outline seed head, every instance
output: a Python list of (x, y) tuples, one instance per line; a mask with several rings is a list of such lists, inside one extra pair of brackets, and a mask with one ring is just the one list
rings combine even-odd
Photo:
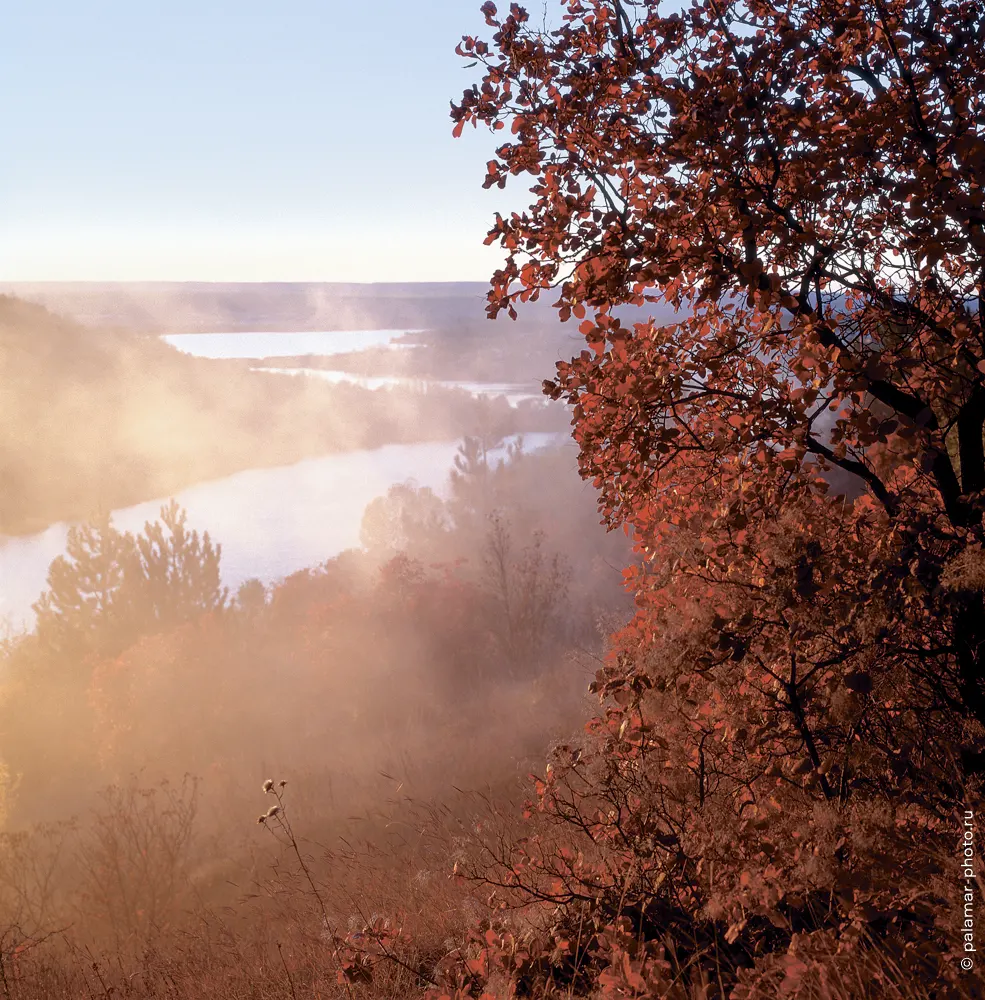
[(266, 779), (263, 784), (262, 789), (265, 794), (269, 793), (273, 790), (274, 786), (274, 781), (271, 779)]
[(268, 810), (264, 818), (270, 818), (276, 816), (280, 811), (280, 805), (272, 805)]
[(264, 815), (262, 815), (258, 817), (257, 823), (260, 824), (264, 824), (267, 817)]

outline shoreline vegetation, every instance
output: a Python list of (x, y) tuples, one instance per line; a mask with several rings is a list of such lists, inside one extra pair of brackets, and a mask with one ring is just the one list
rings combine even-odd
[(41, 306), (0, 295), (0, 368), (5, 372), (0, 457), (4, 487), (0, 502), (0, 535), (20, 536), (34, 533), (60, 521), (83, 521), (113, 509), (170, 495), (192, 485), (248, 469), (292, 464), (310, 457), (393, 444), (458, 439), (464, 434), (503, 436), (513, 433), (563, 429), (568, 424), (562, 412), (536, 403), (511, 408), (504, 398), (473, 398), (467, 391), (441, 387), (394, 386), (378, 389), (250, 370), (256, 362), (191, 357), (157, 339), (116, 329), (91, 328), (53, 314)]
[(253, 361), (253, 366), (274, 368), (295, 367), (341, 371), (360, 377), (381, 377), (396, 376), (408, 379), (489, 382), (516, 385), (519, 391), (539, 391), (542, 380), (554, 374), (556, 360), (571, 353), (571, 334), (568, 330), (549, 329), (532, 338), (528, 330), (498, 327), (491, 338), (487, 329), (474, 325), (467, 325), (455, 330), (412, 331), (395, 340), (402, 350), (379, 346), (322, 356), (306, 354), (267, 357)]
[[(395, 446), (401, 471), (428, 467), (428, 483), (395, 474), (396, 462), (354, 462), (366, 475), (313, 477), (320, 502), (304, 506), (304, 466), (186, 511), (177, 497), (141, 526), (94, 519), (59, 538), (32, 624), (0, 636), (0, 1000), (982, 1000), (985, 806), (985, 19), (981, 0), (784, 3), (545, 3), (543, 11), (486, 0), (484, 38), (464, 33), (455, 50), (469, 74), (448, 121), (453, 136), (488, 131), (493, 158), (475, 164), (484, 190), (510, 188), (484, 239), (498, 260), (486, 293), (467, 284), (54, 284), (30, 293), (74, 323), (0, 299), (0, 362), (3, 366), (2, 519), (160, 476), (287, 452), (449, 433), (456, 444)], [(452, 226), (434, 254), (435, 214), (471, 212), (449, 170), (431, 169), (425, 102), (444, 73), (432, 46), (444, 32), (441, 12), (384, 10), (372, 37), (358, 16), (325, 25), (350, 43), (349, 89), (317, 92), (325, 43), (289, 48), (300, 30), (276, 10), (244, 52), (248, 87), (197, 70), (229, 41), (222, 17), (183, 54), (207, 113), (210, 75), (237, 101), (234, 115), (208, 114), (218, 144), (284, 106), (264, 69), (268, 35), (314, 112), (293, 103), (277, 130), (345, 137), (320, 206), (348, 197), (360, 239), (325, 230), (347, 267), (438, 267), (458, 251)], [(376, 331), (332, 346), (385, 342), (394, 330), (428, 329), (424, 347), (330, 358), (330, 367), (412, 379), (395, 389), (326, 369), (300, 376), (182, 355), (157, 342), (161, 328), (227, 331), (272, 329)], [(235, 522), (240, 538), (308, 563), (275, 579), (223, 577), (236, 555), (209, 534)], [(492, 441), (517, 422), (564, 419), (578, 449)], [(474, 398), (467, 390), (544, 375), (551, 406)], [(169, 134), (155, 99), (122, 146)], [(243, 252), (209, 265), (240, 269), (250, 257), (250, 199), (232, 231)], [(323, 338), (295, 338), (212, 354), (322, 350)], [(58, 150), (58, 115), (37, 118), (50, 140), (27, 151)], [(149, 61), (156, 93), (166, 93), (173, 62)], [(190, 230), (181, 268), (206, 258)], [(320, 543), (344, 519), (349, 549)], [(361, 198), (344, 170), (381, 189)], [(440, 187), (415, 182), (421, 162)]]

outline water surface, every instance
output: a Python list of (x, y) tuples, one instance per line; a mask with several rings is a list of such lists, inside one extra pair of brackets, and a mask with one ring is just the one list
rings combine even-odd
[[(411, 479), (444, 494), (459, 441), (390, 445), (308, 459), (291, 465), (249, 470), (195, 485), (175, 496), (188, 513), (189, 527), (209, 532), (213, 540), (222, 544), (222, 582), (233, 589), (252, 576), (269, 583), (304, 568), (316, 565), (346, 549), (358, 546), (362, 515), (367, 504), (394, 484)], [(0, 539), (0, 616), (16, 629), (32, 626), (31, 606), (44, 589), (49, 562), (64, 552), (68, 525), (60, 522), (35, 535)], [(138, 533), (147, 521), (156, 519), (166, 497), (113, 511), (113, 523), (120, 529)], [(523, 436), (526, 451), (566, 439), (566, 434), (536, 433)]]

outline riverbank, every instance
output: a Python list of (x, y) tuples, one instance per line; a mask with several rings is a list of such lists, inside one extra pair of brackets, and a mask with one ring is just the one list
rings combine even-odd
[[(396, 484), (411, 481), (444, 497), (461, 442), (452, 440), (385, 445), (377, 449), (348, 451), (310, 458), (291, 464), (265, 468), (254, 467), (110, 511), (116, 529), (139, 535), (146, 522), (158, 520), (161, 507), (172, 495), (187, 514), (190, 529), (209, 532), (212, 541), (222, 546), (222, 583), (233, 591), (249, 578), (271, 583), (361, 545), (361, 525), (366, 507)], [(45, 587), (50, 561), (64, 553), (69, 525), (62, 521), (34, 534), (0, 540), (0, 578), (6, 582), (0, 594), (0, 621), (15, 633), (33, 627), (32, 605)], [(540, 453), (540, 461), (558, 478), (557, 470), (543, 454), (542, 449), (558, 448), (566, 435), (535, 433), (523, 436), (523, 454)], [(492, 467), (508, 456), (504, 445), (488, 454)], [(566, 473), (574, 475), (575, 459), (572, 449), (567, 449)]]
[(56, 522), (86, 520), (97, 513), (172, 494), (198, 483), (247, 469), (289, 465), (307, 458), (392, 444), (456, 439), (467, 433), (500, 436), (520, 432), (561, 430), (566, 424), (562, 412), (538, 406), (510, 407), (506, 399), (476, 399), (468, 391), (439, 387), (394, 386), (380, 389), (252, 370), (251, 362), (190, 357), (156, 338), (85, 327), (47, 312), (39, 306), (0, 296), (0, 369), (3, 373), (3, 420), (0, 424), (0, 536), (33, 534)]

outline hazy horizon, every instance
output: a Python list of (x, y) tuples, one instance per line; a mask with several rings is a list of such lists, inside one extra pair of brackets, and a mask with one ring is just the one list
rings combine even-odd
[(981, 999), (985, 741), (985, 0), (735, 0), (440, 1), (238, 0), (35, 0), (7, 12), (0, 44), (0, 89), (8, 95), (0, 204), (0, 1000), (943, 1000)]

